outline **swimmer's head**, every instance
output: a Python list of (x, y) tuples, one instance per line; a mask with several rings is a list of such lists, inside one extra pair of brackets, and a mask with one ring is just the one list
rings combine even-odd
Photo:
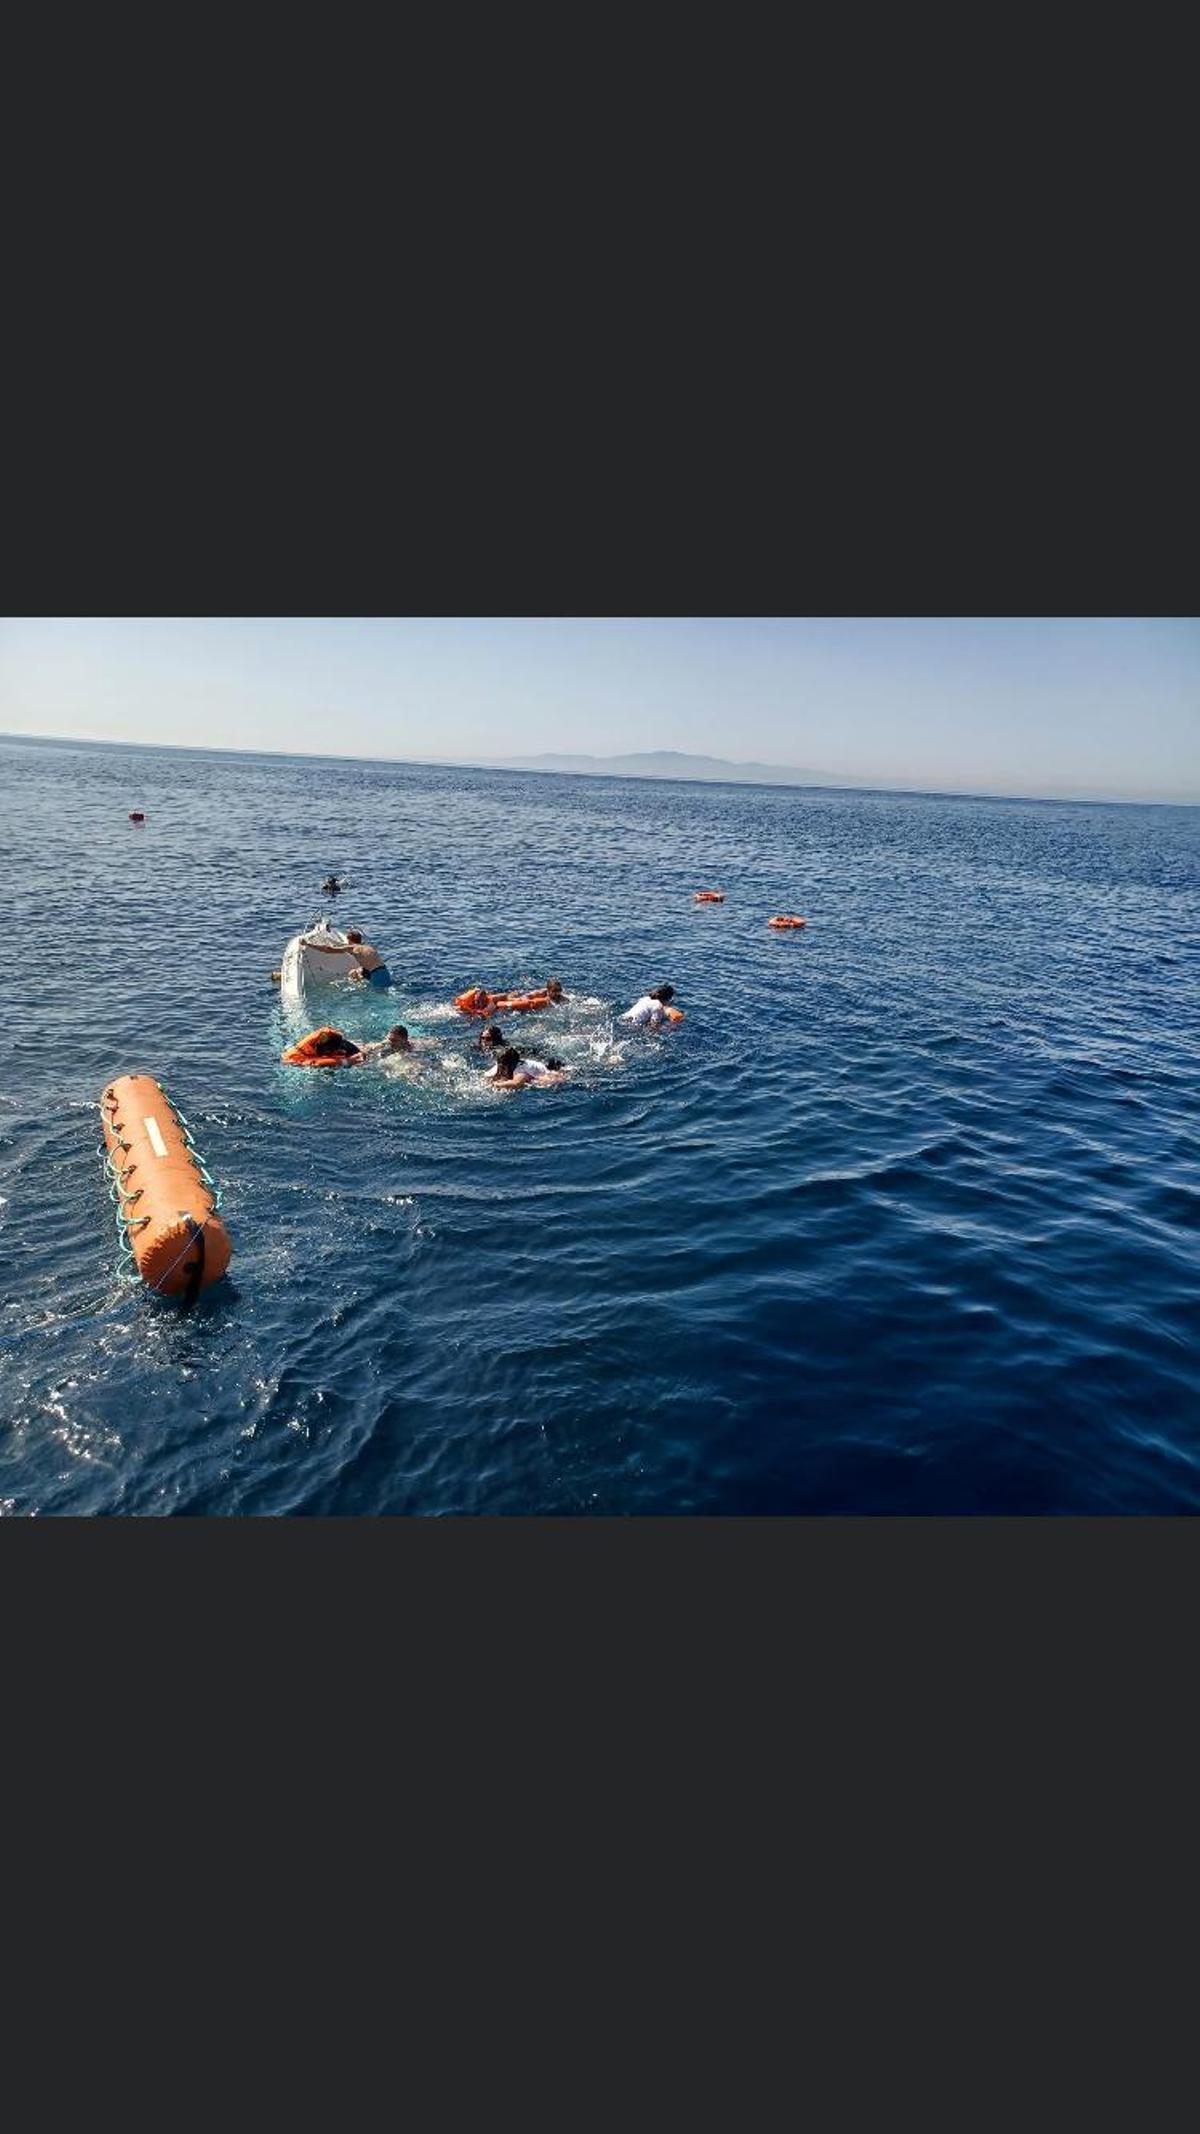
[(511, 1080), (519, 1063), (520, 1055), (516, 1047), (508, 1046), (498, 1053), (496, 1079), (506, 1081)]
[(655, 988), (650, 989), (648, 997), (656, 1000), (665, 1005), (674, 998), (674, 988), (670, 985), (661, 985)]
[(559, 980), (552, 978), (547, 981), (545, 989), (551, 1001), (557, 1002), (563, 998), (563, 988)]
[(490, 1024), (482, 1030), (479, 1041), (481, 1047), (490, 1049), (503, 1048), (506, 1042), (502, 1030), (496, 1024)]
[(408, 1032), (405, 1026), (396, 1025), (388, 1031), (385, 1041), (388, 1049), (403, 1051), (412, 1049)]
[(357, 1050), (357, 1047), (340, 1032), (332, 1028), (327, 1028), (317, 1034), (312, 1043), (313, 1053), (320, 1056), (338, 1056)]
[(362, 943), (363, 939), (361, 931), (354, 929), (348, 929), (346, 936), (347, 941), (351, 944), (357, 945)]

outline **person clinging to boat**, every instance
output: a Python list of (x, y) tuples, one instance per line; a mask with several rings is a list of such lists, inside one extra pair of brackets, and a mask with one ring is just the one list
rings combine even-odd
[(348, 929), (345, 937), (350, 952), (356, 958), (357, 968), (348, 974), (352, 981), (369, 983), (381, 989), (389, 987), (393, 983), (390, 972), (376, 947), (365, 941), (359, 929)]
[(652, 988), (619, 1017), (619, 1021), (638, 1027), (657, 1029), (668, 1023), (677, 1023), (683, 1019), (683, 1011), (670, 1005), (674, 997), (674, 989), (669, 983)]

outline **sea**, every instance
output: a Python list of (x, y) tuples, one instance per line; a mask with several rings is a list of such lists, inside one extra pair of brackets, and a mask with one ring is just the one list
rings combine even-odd
[[(0, 849), (8, 898), (0, 1079), (0, 1510), (7, 1514), (1166, 1514), (1200, 1507), (1200, 809), (619, 779), (368, 761), (0, 740)], [(116, 1225), (100, 1154), (100, 1091), (132, 1070), (154, 1074), (181, 1110), (220, 1189), (234, 1253), (230, 1274), (186, 1312), (120, 1277)], [(326, 909), (381, 948), (397, 982), (391, 994), (341, 986), (308, 1017), (372, 1039), (400, 1020), (427, 1043), (412, 1063), (315, 1074), (280, 1064), (295, 1035), (274, 980), (287, 939)], [(563, 1007), (509, 1024), (521, 1045), (568, 1062), (562, 1086), (498, 1095), (453, 996), (468, 986), (534, 986), (555, 975), (567, 990)], [(666, 981), (686, 1019), (662, 1034), (629, 1030), (620, 1011)], [(804, 930), (770, 931), (775, 913), (804, 915)], [(320, 890), (332, 870), (348, 885), (333, 905)]]

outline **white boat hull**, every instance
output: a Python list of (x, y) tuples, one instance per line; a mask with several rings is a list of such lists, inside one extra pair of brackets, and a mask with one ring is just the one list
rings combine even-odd
[(304, 930), (290, 940), (284, 952), (281, 968), (281, 996), (285, 1006), (292, 1009), (301, 1009), (307, 995), (346, 978), (357, 966), (357, 959), (349, 948), (344, 934), (323, 921)]

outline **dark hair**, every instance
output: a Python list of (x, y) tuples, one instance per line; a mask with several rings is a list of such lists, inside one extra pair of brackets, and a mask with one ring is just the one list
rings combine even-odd
[(565, 1067), (565, 1063), (560, 1059), (548, 1057), (544, 1063), (547, 1068), (552, 1071), (563, 1071)]
[(494, 1024), (489, 1024), (481, 1030), (479, 1042), (481, 1046), (485, 1045), (492, 1046), (496, 1045), (503, 1046), (505, 1042), (503, 1033), (499, 1026)]
[(502, 1080), (510, 1080), (520, 1062), (520, 1054), (516, 1047), (508, 1046), (499, 1053), (497, 1063), (499, 1071), (495, 1079)]
[(313, 1049), (319, 1055), (336, 1055), (356, 1052), (359, 1048), (339, 1031), (331, 1029), (317, 1036)]
[(648, 997), (655, 999), (664, 1004), (668, 1003), (674, 996), (674, 988), (670, 985), (661, 985), (650, 990)]
[(563, 989), (560, 982), (554, 978), (547, 980), (546, 989), (552, 998), (561, 997)]
[(388, 1041), (399, 1039), (408, 1040), (408, 1032), (406, 1027), (401, 1025), (396, 1025), (391, 1028), (388, 1033)]
[(358, 944), (362, 942), (363, 938), (361, 931), (354, 929), (348, 929), (346, 937), (348, 942)]

